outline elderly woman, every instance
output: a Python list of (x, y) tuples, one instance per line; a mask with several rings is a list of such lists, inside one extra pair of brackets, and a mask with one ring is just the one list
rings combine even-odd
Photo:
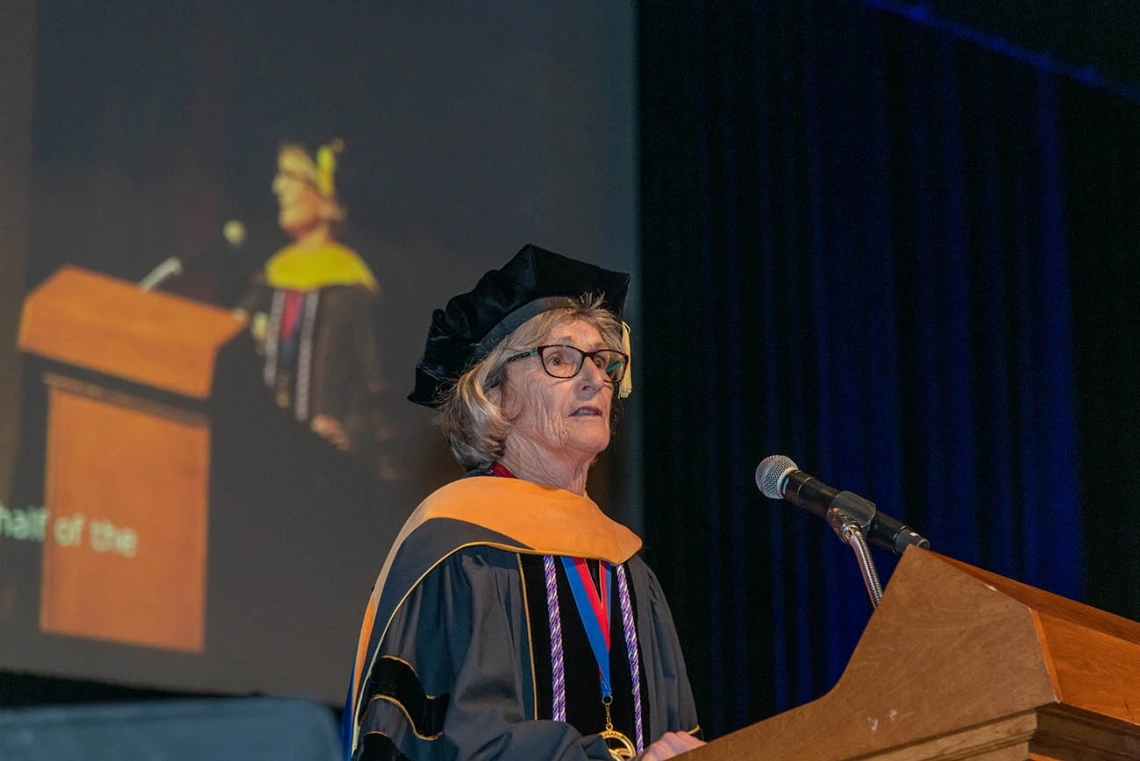
[(411, 515), (386, 559), (365, 615), (345, 717), (345, 741), (352, 759), (630, 759), (665, 759), (701, 744), (695, 709), (671, 615), (655, 576), (636, 555), (642, 543), (631, 531), (607, 518), (585, 492), (589, 467), (610, 442), (613, 396), (629, 392), (629, 356), (620, 315), (630, 277), (527, 246), (502, 269), (487, 273), (472, 291), (452, 299), (445, 310), (435, 312), (411, 401), (439, 409), (440, 423), (468, 476), (434, 492)]

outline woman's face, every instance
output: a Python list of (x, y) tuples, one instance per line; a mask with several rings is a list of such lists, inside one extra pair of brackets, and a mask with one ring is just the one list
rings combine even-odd
[[(513, 438), (541, 448), (551, 456), (575, 460), (591, 459), (607, 447), (610, 439), (610, 414), (614, 386), (606, 380), (606, 374), (591, 361), (585, 361), (577, 375), (571, 378), (554, 378), (546, 372), (539, 357), (532, 356), (507, 364), (504, 394), (506, 416), (514, 422), (507, 439), (507, 448), (511, 447)], [(581, 319), (557, 325), (540, 345), (564, 344), (586, 351), (608, 348), (597, 328)]]
[(304, 156), (293, 150), (285, 149), (279, 156), (277, 173), (272, 183), (272, 190), (277, 198), (279, 209), (278, 223), (283, 230), (294, 238), (299, 237), (320, 225), (327, 224), (331, 216), (330, 201), (322, 197), (307, 175), (311, 171)]

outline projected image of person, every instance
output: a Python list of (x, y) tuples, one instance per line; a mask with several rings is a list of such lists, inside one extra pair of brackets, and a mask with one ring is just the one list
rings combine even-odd
[(488, 272), (470, 292), (457, 296), (434, 315), (410, 400), (438, 410), (438, 421), (467, 476), (436, 491), (419, 506), (400, 532), (380, 572), (362, 626), (344, 723), (346, 746), (352, 759), (467, 759), (475, 756), (508, 760), (667, 758), (699, 745), (697, 716), (671, 614), (655, 576), (637, 555), (642, 543), (634, 533), (607, 517), (585, 492), (589, 468), (610, 442), (613, 402), (630, 392), (628, 333), (621, 317), (630, 277), (528, 245), (501, 269)]
[(278, 201), (278, 224), (293, 242), (270, 257), (242, 302), (240, 311), (249, 312), (253, 334), (264, 357), (263, 378), (277, 404), (341, 450), (372, 458), (378, 426), (377, 400), (382, 388), (380, 353), (374, 319), (380, 288), (375, 276), (359, 254), (336, 240), (336, 232), (346, 215), (335, 189), (337, 154), (344, 148), (340, 140), (320, 147), (314, 160), (302, 146), (287, 143), (280, 150), (272, 190)]

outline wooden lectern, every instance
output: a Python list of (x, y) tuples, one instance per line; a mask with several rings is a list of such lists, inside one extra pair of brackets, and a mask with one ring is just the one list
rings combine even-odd
[(25, 301), (19, 336), (20, 349), (50, 360), (53, 370), (44, 374), (48, 397), (45, 503), (49, 517), (43, 546), (40, 624), (43, 631), (200, 653), (204, 646), (206, 562), (210, 460), (210, 424), (204, 403), (210, 396), (216, 354), (245, 324), (228, 312), (171, 295), (143, 292), (135, 285), (75, 268), (63, 268), (30, 294)]
[(913, 547), (907, 550), (838, 684), (820, 699), (724, 737), (683, 756), (686, 761), (841, 760), (902, 761), (968, 759), (995, 761), (1030, 759), (1058, 761), (1140, 759), (1140, 624)]

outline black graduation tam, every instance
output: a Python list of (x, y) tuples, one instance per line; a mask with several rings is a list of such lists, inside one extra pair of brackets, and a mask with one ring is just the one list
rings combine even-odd
[(502, 269), (487, 271), (471, 291), (452, 298), (444, 310), (435, 309), (423, 355), (416, 366), (415, 388), (407, 398), (414, 403), (429, 407), (438, 407), (444, 394), (464, 372), (487, 356), (498, 343), (528, 320), (542, 312), (574, 306), (583, 295), (604, 296), (604, 307), (620, 320), (629, 289), (630, 274), (609, 270), (560, 255), (528, 243)]

